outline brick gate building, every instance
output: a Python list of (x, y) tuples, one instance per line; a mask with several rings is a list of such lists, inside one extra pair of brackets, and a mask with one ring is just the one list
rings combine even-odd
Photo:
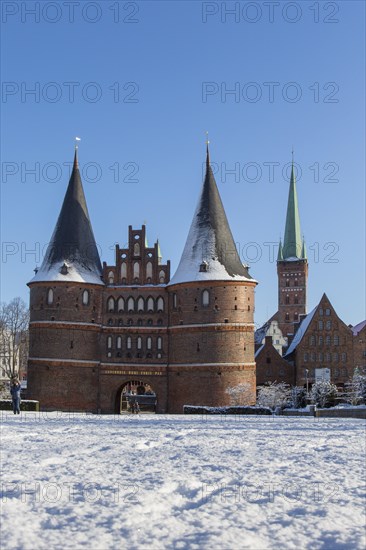
[(207, 148), (206, 173), (202, 190), (179, 265), (174, 277), (170, 278), (170, 263), (163, 264), (159, 243), (149, 246), (146, 239), (146, 228), (137, 229), (129, 228), (127, 249), (116, 246), (114, 265), (101, 264), (90, 221), (80, 176), (76, 150), (73, 170), (60, 214), (42, 265), (30, 282), (30, 353), (28, 368), (28, 391), (30, 399), (38, 399), (43, 410), (64, 410), (112, 413), (120, 411), (121, 395), (125, 387), (137, 385), (148, 387), (155, 391), (157, 412), (181, 413), (184, 404), (216, 406), (229, 404), (228, 387), (245, 382), (250, 385), (255, 403), (254, 316), (254, 289), (257, 284), (240, 261), (211, 168)]

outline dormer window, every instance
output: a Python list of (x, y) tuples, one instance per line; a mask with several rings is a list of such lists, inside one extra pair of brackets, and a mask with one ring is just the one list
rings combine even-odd
[(66, 263), (64, 262), (60, 270), (61, 274), (66, 275), (68, 274), (68, 267)]
[(199, 271), (202, 272), (207, 272), (208, 270), (208, 263), (205, 261), (203, 261), (200, 265)]

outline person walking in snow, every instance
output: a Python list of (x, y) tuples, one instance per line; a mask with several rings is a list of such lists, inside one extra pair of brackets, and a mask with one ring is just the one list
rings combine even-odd
[(13, 379), (10, 391), (12, 397), (13, 413), (16, 414), (20, 414), (21, 386), (18, 378), (14, 378), (16, 379)]

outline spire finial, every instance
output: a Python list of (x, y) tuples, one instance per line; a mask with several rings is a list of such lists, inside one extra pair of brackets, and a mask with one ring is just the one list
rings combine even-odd
[(292, 156), (292, 165), (294, 162), (294, 148), (292, 145), (292, 152), (291, 150)]
[(78, 137), (75, 137), (75, 149), (74, 164), (74, 168), (79, 168), (78, 161), (78, 142), (82, 139)]
[(208, 166), (210, 165), (210, 161), (209, 146), (210, 140), (209, 142), (208, 135), (208, 131), (206, 131), (206, 164)]

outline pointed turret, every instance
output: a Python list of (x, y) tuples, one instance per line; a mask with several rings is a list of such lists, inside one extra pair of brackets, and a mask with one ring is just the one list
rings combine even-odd
[(307, 252), (305, 242), (305, 240), (303, 236), (302, 246), (301, 259), (307, 259)]
[(283, 259), (283, 253), (282, 240), (280, 239), (278, 252), (277, 261), (282, 261)]
[(294, 165), (292, 162), (291, 176), (288, 200), (286, 221), (283, 248), (283, 259), (285, 260), (291, 258), (301, 258), (302, 248), (302, 244), (299, 213), (298, 208), (298, 202), (296, 186), (296, 181), (294, 173)]
[(158, 238), (156, 242), (157, 248), (157, 253), (158, 263), (160, 266), (162, 259), (162, 254), (160, 246), (159, 240)]
[(103, 284), (101, 278), (102, 268), (89, 216), (79, 170), (77, 148), (75, 148), (75, 153), (73, 167), (65, 197), (57, 223), (46, 252), (42, 265), (31, 282), (56, 281), (74, 281), (98, 284)]
[(176, 272), (169, 284), (174, 284), (193, 281), (214, 280), (247, 280), (254, 281), (248, 272), (247, 267), (241, 263), (225, 212), (210, 164), (209, 148), (207, 144), (206, 163), (206, 172), (202, 190), (190, 229), (182, 256)]

